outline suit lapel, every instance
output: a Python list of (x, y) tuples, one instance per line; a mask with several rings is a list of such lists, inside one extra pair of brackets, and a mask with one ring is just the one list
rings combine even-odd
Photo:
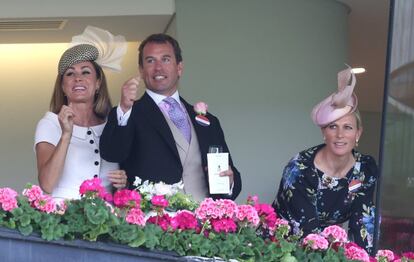
[(149, 122), (165, 141), (170, 148), (174, 153), (180, 163), (181, 163), (177, 148), (175, 142), (173, 135), (163, 114), (159, 108), (148, 94), (144, 93), (143, 97), (141, 98), (144, 109), (142, 115), (146, 117), (148, 124)]
[(208, 147), (208, 133), (209, 127), (206, 127), (202, 126), (195, 120), (196, 114), (193, 108), (193, 106), (188, 103), (181, 97), (180, 98), (184, 105), (192, 122), (194, 129), (196, 132), (200, 149), (202, 156), (206, 155)]

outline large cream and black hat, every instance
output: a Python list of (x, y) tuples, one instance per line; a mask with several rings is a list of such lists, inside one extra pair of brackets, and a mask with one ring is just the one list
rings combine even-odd
[(314, 107), (311, 114), (311, 118), (316, 125), (323, 127), (337, 120), (350, 113), (354, 112), (357, 108), (358, 100), (356, 96), (353, 92), (356, 82), (355, 73), (354, 75), (353, 69), (349, 67), (349, 68), (343, 70), (338, 73), (338, 90), (326, 98)]
[(61, 75), (71, 66), (78, 63), (86, 61), (94, 61), (102, 67), (115, 71), (120, 71), (122, 59), (127, 50), (127, 45), (124, 37), (120, 35), (114, 36), (108, 31), (92, 26), (87, 26), (82, 34), (73, 37), (70, 45), (71, 47), (64, 52), (59, 62), (58, 69), (58, 73)]

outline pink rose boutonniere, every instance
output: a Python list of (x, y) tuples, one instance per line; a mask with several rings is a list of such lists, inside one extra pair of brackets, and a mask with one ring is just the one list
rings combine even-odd
[(194, 106), (194, 110), (197, 114), (195, 118), (195, 119), (197, 122), (199, 124), (203, 126), (209, 126), (210, 124), (210, 122), (208, 118), (206, 117), (208, 106), (205, 102), (197, 102)]

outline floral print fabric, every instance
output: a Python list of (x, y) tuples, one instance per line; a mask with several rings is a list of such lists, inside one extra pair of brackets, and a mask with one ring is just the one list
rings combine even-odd
[(354, 166), (348, 172), (346, 176), (342, 178), (331, 177), (315, 167), (314, 160), (317, 152), (326, 145), (322, 144), (303, 151), (290, 160), (284, 170), (278, 193), (273, 205), (279, 215), (290, 222), (294, 234), (302, 230), (305, 236), (311, 233), (321, 232), (327, 226), (348, 222), (348, 234), (350, 239), (370, 252), (373, 244), (374, 222), (374, 213), (373, 197), (376, 181), (378, 175), (377, 166), (374, 159), (370, 156), (353, 151), (356, 161)]

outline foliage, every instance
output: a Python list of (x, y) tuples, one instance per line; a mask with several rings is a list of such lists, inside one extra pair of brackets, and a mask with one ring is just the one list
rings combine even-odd
[[(207, 198), (202, 203), (197, 203), (181, 192), (160, 195), (149, 189), (150, 184), (146, 184), (147, 190), (143, 192), (124, 189), (115, 193), (113, 197), (108, 195), (99, 184), (99, 180), (84, 182), (81, 199), (61, 202), (60, 203), (43, 194), (38, 186), (28, 185), (20, 197), (11, 189), (0, 189), (0, 226), (19, 230), (24, 235), (38, 233), (44, 240), (71, 239), (82, 239), (90, 241), (110, 241), (141, 248), (173, 251), (182, 256), (220, 257), (225, 260), (235, 259), (239, 261), (281, 261), (285, 262), (308, 261), (331, 261), (335, 262), (346, 261), (414, 261), (414, 253), (408, 252), (399, 257), (389, 250), (380, 250), (374, 258), (370, 258), (364, 250), (348, 240), (345, 231), (337, 226), (330, 226), (319, 234), (310, 234), (303, 238), (299, 235), (289, 235), (290, 229), (287, 221), (278, 218), (272, 207), (267, 204), (259, 203), (257, 197), (249, 197), (245, 205), (238, 205), (233, 201), (224, 199), (218, 200)], [(106, 201), (113, 200), (113, 204)], [(167, 190), (163, 184), (163, 190)]]

